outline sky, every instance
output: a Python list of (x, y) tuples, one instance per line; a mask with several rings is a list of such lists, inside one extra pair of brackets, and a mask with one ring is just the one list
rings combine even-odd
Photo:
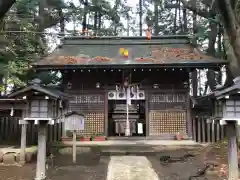
[(129, 0), (127, 1), (127, 5), (128, 5), (132, 7), (136, 7), (136, 5), (138, 2), (138, 0)]

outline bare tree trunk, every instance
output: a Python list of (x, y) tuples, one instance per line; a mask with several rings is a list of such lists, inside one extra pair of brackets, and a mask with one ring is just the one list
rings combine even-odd
[[(173, 34), (176, 34), (177, 28), (177, 8), (175, 8), (174, 21), (174, 23)], [(177, 4), (177, 3), (176, 2), (176, 4)]]
[(227, 58), (227, 59), (231, 60), (229, 65), (229, 69), (231, 72), (232, 77), (235, 77), (240, 75), (239, 70), (239, 63), (237, 57), (234, 52), (233, 46), (230, 45), (230, 41), (228, 37), (229, 37), (226, 32), (225, 30), (223, 38), (224, 46), (224, 50), (226, 54)]
[(93, 25), (94, 29), (94, 34), (96, 37), (97, 34), (97, 30), (98, 32), (97, 28), (98, 18), (98, 16), (97, 12), (94, 12), (94, 27)]
[(184, 6), (183, 11), (183, 31), (185, 35), (188, 31), (187, 22), (187, 10)]
[(207, 53), (212, 56), (215, 56), (216, 54), (215, 46), (216, 40), (218, 34), (218, 30), (217, 25), (215, 22), (210, 22), (209, 25), (210, 30), (208, 36), (208, 46)]
[(239, 76), (240, 74), (239, 67), (240, 69), (240, 42), (239, 25), (236, 19), (235, 13), (235, 4), (230, 0), (217, 0), (217, 6), (221, 15), (222, 20), (224, 27), (226, 31), (227, 36), (229, 37), (229, 41), (231, 45), (231, 56), (235, 58), (231, 59), (231, 63), (230, 66), (232, 73), (233, 76)]
[(197, 70), (195, 69), (191, 74), (192, 83), (193, 97), (197, 97), (198, 95), (198, 80), (197, 82), (198, 78), (197, 77), (198, 73), (197, 75)]
[(154, 34), (156, 37), (159, 33), (158, 18), (159, 17), (158, 10), (158, 2), (156, 1), (154, 1)]
[(130, 30), (129, 19), (130, 19), (128, 15), (127, 17), (127, 36), (131, 35), (130, 34)]
[(102, 19), (101, 21), (102, 16), (101, 13), (98, 13), (98, 29), (97, 27), (98, 31), (100, 31), (102, 23)]
[[(43, 32), (45, 28), (45, 20), (44, 18), (46, 14), (45, 9), (47, 7), (47, 3), (46, 0), (41, 0), (39, 3), (39, 23), (38, 30), (39, 32)], [(40, 52), (41, 54), (45, 54), (46, 47), (45, 44), (46, 40), (44, 35), (36, 35), (40, 46)]]
[(65, 31), (65, 20), (64, 15), (62, 9), (58, 9), (58, 11), (60, 19), (60, 29), (61, 33), (64, 33)]
[[(197, 70), (195, 69), (192, 73), (192, 83), (193, 91), (193, 95), (195, 98), (198, 94), (198, 81)], [(195, 13), (193, 13), (193, 34), (195, 35), (197, 32), (197, 14)], [(195, 37), (194, 40), (193, 44), (197, 45), (197, 40)], [(195, 1), (194, 7), (196, 7), (196, 3)]]
[(223, 55), (222, 39), (223, 31), (222, 27), (219, 23), (218, 28), (218, 34), (217, 38), (218, 36), (217, 49), (217, 57), (222, 58), (224, 58)]
[[(217, 25), (215, 22), (210, 22), (209, 25), (210, 30), (208, 36), (208, 46), (207, 53), (212, 56), (215, 56), (216, 54), (215, 46), (216, 40), (218, 34)], [(205, 85), (204, 94), (204, 96), (207, 92), (208, 86), (212, 92), (215, 88), (217, 84), (216, 79), (216, 75), (214, 70), (210, 69), (208, 69), (206, 73), (207, 73), (207, 81)]]
[(143, 14), (142, 10), (143, 4), (143, 0), (139, 0), (139, 29), (140, 27), (139, 32), (140, 36), (142, 36), (142, 30), (143, 32), (142, 27), (142, 14)]
[[(217, 46), (217, 57), (224, 59), (224, 53), (223, 49), (224, 50), (222, 42), (222, 38), (223, 32), (222, 27), (219, 23), (218, 26), (218, 32), (217, 39), (218, 37)], [(223, 76), (221, 69), (217, 74), (217, 83), (220, 85), (222, 85), (222, 74)]]
[(88, 0), (85, 0), (84, 3), (84, 13), (82, 25), (82, 34), (85, 35), (86, 33), (85, 32), (87, 28), (87, 14)]

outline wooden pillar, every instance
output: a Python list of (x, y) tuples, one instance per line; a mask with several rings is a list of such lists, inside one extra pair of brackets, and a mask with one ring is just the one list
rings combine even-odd
[(24, 120), (23, 120), (26, 116), (28, 112), (28, 106), (29, 106), (27, 102), (26, 107), (26, 109), (23, 109), (22, 112), (22, 120), (19, 120), (19, 124), (23, 124), (21, 126), (21, 142), (20, 149), (21, 147), (20, 152), (20, 164), (23, 164), (21, 165), (25, 164), (25, 158), (26, 154), (25, 156), (26, 145), (27, 141), (26, 143), (27, 138), (26, 140), (27, 136), (27, 126), (28, 122)]
[(211, 142), (211, 126), (212, 120), (211, 119), (207, 119), (207, 141), (208, 143)]
[(74, 130), (73, 133), (73, 148), (72, 146), (73, 150), (72, 149), (73, 152), (73, 163), (76, 164), (76, 130)]
[(108, 136), (108, 93), (106, 90), (104, 100), (104, 130), (105, 136)]
[(149, 136), (149, 95), (146, 91), (145, 94), (145, 124), (146, 128), (145, 126), (146, 132), (146, 137)]
[(220, 141), (220, 125), (221, 124), (217, 123), (217, 127), (216, 132), (217, 130), (216, 134), (217, 138), (216, 136), (217, 142)]
[[(62, 137), (66, 137), (65, 123), (65, 117), (64, 114), (61, 120), (63, 121), (59, 123), (63, 124), (62, 125)], [(68, 111), (64, 110), (63, 114), (68, 113), (66, 112)]]
[(224, 126), (220, 126), (221, 128), (221, 140), (224, 139), (225, 135), (224, 129), (225, 131)]
[(188, 91), (186, 95), (187, 99), (187, 133), (188, 137), (192, 138), (193, 136), (193, 130), (192, 126), (193, 127), (192, 123), (191, 108), (191, 104), (189, 92)]
[(205, 129), (206, 120), (203, 116), (201, 119), (202, 127), (202, 142), (205, 143), (206, 141), (206, 127)]
[(215, 142), (215, 122), (213, 120), (211, 126), (212, 124), (212, 142)]
[(197, 134), (198, 132), (197, 141), (200, 142), (201, 142), (201, 119), (199, 118), (197, 118), (197, 126), (198, 130)]
[(21, 130), (21, 142), (20, 157), (20, 164), (23, 164), (21, 165), (25, 164), (25, 156), (26, 144), (26, 140), (27, 126), (27, 122), (22, 121)]
[(237, 125), (237, 134), (239, 140), (240, 137), (240, 126)]
[(194, 117), (192, 118), (192, 122), (193, 136), (193, 140), (196, 140), (194, 141), (198, 140), (196, 138), (196, 117)]
[(238, 165), (237, 148), (237, 132), (236, 128), (235, 121), (231, 122), (228, 122), (226, 126), (227, 126), (227, 130), (228, 144), (228, 167), (229, 171), (228, 176), (228, 180), (238, 180)]
[(36, 172), (36, 176), (35, 180), (41, 180), (46, 178), (45, 171), (46, 171), (45, 167), (46, 161), (46, 142), (47, 130), (47, 126), (48, 124), (44, 122), (45, 123), (40, 123), (38, 127), (38, 146), (37, 161)]
[(197, 121), (197, 130), (198, 128), (197, 132), (198, 130), (197, 135), (198, 133), (197, 138), (197, 142), (201, 142), (202, 141), (201, 138), (201, 133), (202, 135), (201, 130), (201, 120), (198, 116)]

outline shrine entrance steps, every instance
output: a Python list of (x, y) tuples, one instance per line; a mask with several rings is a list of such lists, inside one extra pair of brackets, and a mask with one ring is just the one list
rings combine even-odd
[[(82, 152), (88, 152), (100, 154), (102, 156), (125, 156), (129, 155), (138, 156), (155, 156), (157, 152), (158, 154), (167, 150), (188, 149), (190, 150), (205, 146), (207, 144), (200, 144), (193, 141), (187, 140), (180, 141), (168, 140), (162, 141), (164, 140), (131, 140), (133, 141), (125, 140), (109, 140), (107, 141), (101, 141), (77, 142), (77, 151)], [(68, 148), (70, 152), (72, 148), (72, 142), (64, 142), (62, 145), (64, 149)]]

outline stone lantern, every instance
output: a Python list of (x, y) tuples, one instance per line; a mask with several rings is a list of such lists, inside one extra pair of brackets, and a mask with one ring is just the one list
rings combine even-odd
[(10, 94), (8, 98), (21, 98), (26, 100), (26, 104), (24, 109), (22, 112), (22, 119), (18, 121), (22, 126), (21, 139), (21, 143), (20, 162), (23, 163), (25, 162), (26, 135), (26, 128), (28, 123), (32, 123), (38, 127), (38, 150), (37, 159), (36, 180), (40, 180), (45, 178), (46, 151), (47, 124), (52, 124), (59, 122), (58, 120), (63, 116), (63, 112), (66, 106), (67, 96), (63, 93), (55, 88), (41, 85), (36, 83), (31, 85)]
[(214, 111), (215, 117), (219, 116), (216, 119), (220, 121), (220, 124), (226, 126), (228, 141), (228, 153), (229, 175), (229, 180), (236, 179), (238, 179), (238, 166), (237, 145), (237, 136), (238, 132), (237, 128), (240, 124), (240, 77), (234, 79), (234, 83), (232, 86), (216, 91), (215, 94), (216, 101), (215, 102), (215, 109)]

